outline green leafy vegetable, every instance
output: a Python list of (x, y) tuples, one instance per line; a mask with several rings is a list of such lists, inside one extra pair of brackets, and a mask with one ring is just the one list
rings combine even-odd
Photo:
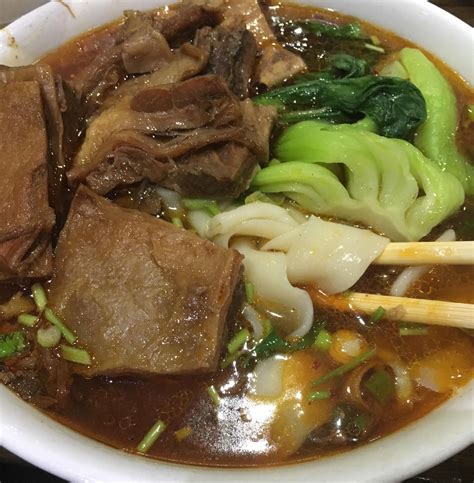
[(182, 201), (184, 207), (191, 210), (204, 210), (208, 212), (212, 217), (220, 213), (220, 210), (215, 200), (199, 199), (193, 199), (183, 198)]
[[(395, 241), (411, 241), (418, 240), (430, 232), (433, 227), (458, 210), (464, 200), (464, 193), (461, 184), (453, 176), (443, 172), (437, 164), (428, 159), (410, 143), (402, 140), (385, 138), (364, 130), (361, 126), (342, 125), (334, 126), (314, 121), (306, 121), (289, 127), (280, 138), (276, 146), (276, 154), (282, 163), (259, 170), (250, 187), (265, 193), (282, 193), (310, 212), (365, 224), (386, 235)], [(337, 164), (343, 169), (343, 175), (340, 180), (331, 170)]]
[(363, 38), (364, 36), (361, 25), (357, 22), (339, 25), (314, 20), (310, 20), (305, 22), (300, 22), (299, 24), (303, 29), (321, 36), (336, 38), (356, 39)]
[(25, 334), (20, 331), (16, 331), (5, 334), (0, 335), (0, 359), (12, 356), (26, 348), (26, 341)]
[(320, 377), (312, 382), (313, 386), (318, 386), (326, 382), (331, 379), (339, 377), (343, 375), (357, 367), (361, 365), (374, 356), (376, 352), (375, 347), (355, 357), (347, 363), (342, 365)]
[(167, 425), (164, 421), (158, 420), (150, 429), (146, 434), (142, 440), (137, 447), (137, 451), (143, 453), (147, 453), (149, 450), (157, 440), (161, 434), (165, 431)]
[(380, 404), (385, 405), (394, 397), (395, 393), (395, 383), (393, 378), (387, 371), (380, 369), (373, 372), (364, 383), (365, 387), (370, 393)]
[(302, 82), (272, 90), (255, 98), (255, 102), (267, 105), (274, 105), (289, 119), (287, 111), (313, 111), (320, 108), (331, 108), (323, 115), (335, 117), (337, 112), (342, 116), (350, 116), (355, 120), (365, 115), (374, 120), (380, 133), (386, 137), (405, 138), (409, 137), (414, 131), (426, 118), (426, 106), (421, 92), (410, 82), (402, 79), (377, 76), (363, 76), (365, 77), (348, 78), (333, 80), (313, 80)]
[(321, 71), (311, 72), (301, 75), (296, 78), (296, 82), (307, 81), (324, 80), (328, 81), (338, 79), (358, 77), (366, 76), (372, 72), (369, 64), (366, 60), (357, 58), (351, 55), (342, 53), (333, 55), (328, 58), (328, 67)]
[(400, 51), (400, 60), (407, 71), (410, 79), (422, 93), (426, 101), (427, 111), (426, 121), (418, 128), (415, 140), (416, 146), (428, 157), (439, 164), (441, 168), (455, 176), (462, 184), (467, 194), (474, 195), (474, 166), (470, 165), (468, 159), (459, 152), (456, 143), (456, 136), (458, 117), (456, 97), (450, 85), (433, 63), (418, 49), (405, 48)]

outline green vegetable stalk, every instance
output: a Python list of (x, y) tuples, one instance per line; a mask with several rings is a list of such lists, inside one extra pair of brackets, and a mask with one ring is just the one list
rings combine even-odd
[(470, 165), (468, 159), (459, 152), (456, 145), (456, 135), (458, 120), (456, 97), (450, 85), (433, 63), (418, 49), (405, 48), (400, 51), (400, 60), (407, 71), (411, 82), (416, 85), (425, 98), (427, 109), (427, 120), (416, 130), (415, 145), (428, 157), (439, 164), (441, 168), (455, 176), (462, 184), (467, 194), (474, 195), (474, 166)]
[[(396, 241), (411, 241), (418, 240), (430, 232), (432, 228), (456, 211), (464, 202), (464, 193), (460, 182), (448, 173), (444, 173), (438, 165), (426, 157), (416, 148), (406, 141), (386, 138), (365, 130), (363, 125), (344, 125), (332, 126), (321, 122), (305, 121), (289, 127), (277, 142), (276, 154), (281, 163), (262, 169), (254, 178), (251, 187), (264, 193), (283, 193), (312, 213), (334, 217), (364, 224)], [(336, 165), (343, 168), (341, 179), (332, 171)]]

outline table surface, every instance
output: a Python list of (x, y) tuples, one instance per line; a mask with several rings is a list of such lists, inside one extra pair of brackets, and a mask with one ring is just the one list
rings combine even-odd
[[(437, 466), (406, 481), (412, 483), (436, 483), (440, 482), (459, 483), (474, 482), (474, 445), (473, 445), (451, 458)], [(0, 483), (28, 483), (32, 482), (39, 483), (55, 483), (63, 481), (26, 463), (10, 453), (0, 448)], [(474, 0), (434, 0), (432, 2), (460, 18), (472, 26), (474, 26)], [(439, 435), (433, 435), (433, 437), (439, 437)], [(7, 0), (0, 0), (2, 2)]]

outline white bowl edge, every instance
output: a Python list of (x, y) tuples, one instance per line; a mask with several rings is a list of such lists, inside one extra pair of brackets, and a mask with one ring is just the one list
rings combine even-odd
[[(211, 482), (253, 480), (269, 481), (356, 481), (373, 482), (401, 480), (434, 465), (474, 442), (474, 381), (455, 396), (425, 417), (382, 439), (351, 451), (311, 462), (287, 466), (241, 470), (192, 467), (160, 462), (124, 453), (91, 440), (63, 426), (20, 400), (5, 387), (0, 386), (0, 444), (21, 457), (52, 473), (72, 481), (202, 481)], [(358, 16), (407, 38), (435, 54), (474, 86), (474, 30), (458, 19), (430, 4), (414, 0), (303, 0), (298, 3), (319, 6)], [(165, 4), (162, 0), (66, 0), (71, 11), (64, 6), (65, 2), (53, 1), (24, 16), (0, 32), (0, 62), (9, 65), (20, 65), (29, 63), (82, 32), (117, 18), (123, 9), (132, 8), (146, 9)]]

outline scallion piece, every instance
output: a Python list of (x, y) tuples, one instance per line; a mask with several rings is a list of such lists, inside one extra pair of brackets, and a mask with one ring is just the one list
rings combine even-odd
[(332, 343), (332, 337), (330, 333), (326, 330), (325, 329), (321, 329), (318, 333), (314, 343), (313, 346), (317, 349), (324, 352), (328, 350), (329, 350), (330, 347)]
[(349, 362), (338, 367), (315, 380), (312, 384), (314, 386), (318, 386), (331, 379), (339, 377), (343, 375), (357, 367), (365, 362), (374, 356), (376, 352), (375, 347), (355, 357)]
[(467, 106), (467, 110), (468, 116), (471, 121), (474, 121), (474, 104), (472, 104)]
[(147, 453), (149, 450), (155, 443), (161, 434), (165, 431), (166, 427), (166, 423), (162, 420), (158, 420), (149, 430), (146, 434), (142, 440), (138, 445), (136, 449), (142, 453)]
[(383, 307), (379, 306), (372, 314), (370, 317), (369, 321), (369, 325), (373, 325), (377, 323), (382, 319), (385, 314), (386, 311), (385, 310)]
[(273, 327), (270, 320), (268, 319), (264, 319), (262, 320), (263, 332), (263, 338), (265, 338), (273, 331)]
[(63, 344), (61, 347), (61, 354), (64, 359), (76, 363), (86, 365), (92, 365), (92, 360), (90, 355), (85, 349), (69, 346)]
[(36, 283), (32, 285), (31, 289), (33, 297), (33, 299), (39, 312), (43, 312), (45, 309), (48, 303), (46, 293), (44, 289), (41, 284), (37, 283)]
[(220, 210), (215, 200), (201, 199), (195, 199), (183, 198), (182, 201), (184, 207), (190, 210), (206, 210), (212, 217), (220, 213)]
[(227, 347), (229, 354), (232, 354), (238, 351), (245, 343), (250, 337), (250, 333), (248, 329), (244, 328), (232, 337), (227, 346)]
[(377, 36), (373, 35), (370, 35), (370, 39), (372, 43), (372, 44), (377, 46), (381, 44), (380, 40)]
[(175, 437), (177, 440), (178, 441), (182, 441), (191, 435), (193, 431), (191, 427), (187, 426), (185, 426), (174, 432)]
[(327, 390), (318, 390), (320, 391), (315, 391), (310, 394), (308, 398), (309, 402), (328, 399), (331, 397), (331, 392)]
[(253, 304), (255, 300), (255, 296), (254, 285), (250, 282), (245, 282), (245, 287), (246, 299), (248, 303), (248, 304), (252, 305)]
[(374, 45), (369, 43), (365, 43), (364, 45), (367, 50), (370, 50), (384, 54), (385, 53), (385, 49), (382, 48), (382, 47)]
[(242, 351), (237, 351), (232, 354), (228, 354), (220, 363), (220, 368), (223, 369), (227, 368), (227, 367), (242, 355)]
[(61, 332), (56, 326), (52, 325), (46, 328), (42, 328), (38, 329), (37, 334), (37, 340), (40, 345), (45, 348), (51, 348), (56, 347), (59, 343), (61, 339)]
[(386, 370), (380, 369), (372, 373), (364, 383), (365, 387), (380, 404), (384, 405), (390, 401), (395, 394), (395, 383), (393, 378)]
[(26, 341), (25, 334), (21, 331), (16, 331), (14, 332), (8, 333), (0, 335), (0, 359), (4, 358), (9, 357), (17, 353), (22, 351), (26, 346), (27, 342)]
[(22, 325), (28, 327), (34, 327), (38, 321), (38, 317), (36, 315), (28, 314), (24, 313), (26, 314), (20, 314), (17, 319), (17, 322)]
[(184, 228), (183, 222), (182, 221), (180, 217), (171, 217), (171, 221), (173, 225), (177, 226), (179, 228)]
[(209, 386), (208, 385), (207, 391), (214, 405), (217, 406), (220, 404), (220, 398), (216, 389), (213, 385)]
[(44, 315), (46, 319), (60, 330), (63, 336), (69, 344), (73, 344), (76, 340), (76, 336), (63, 322), (50, 308), (45, 308)]
[(413, 336), (428, 335), (428, 329), (427, 327), (412, 325), (406, 325), (408, 326), (403, 326), (399, 328), (399, 335), (402, 336)]

